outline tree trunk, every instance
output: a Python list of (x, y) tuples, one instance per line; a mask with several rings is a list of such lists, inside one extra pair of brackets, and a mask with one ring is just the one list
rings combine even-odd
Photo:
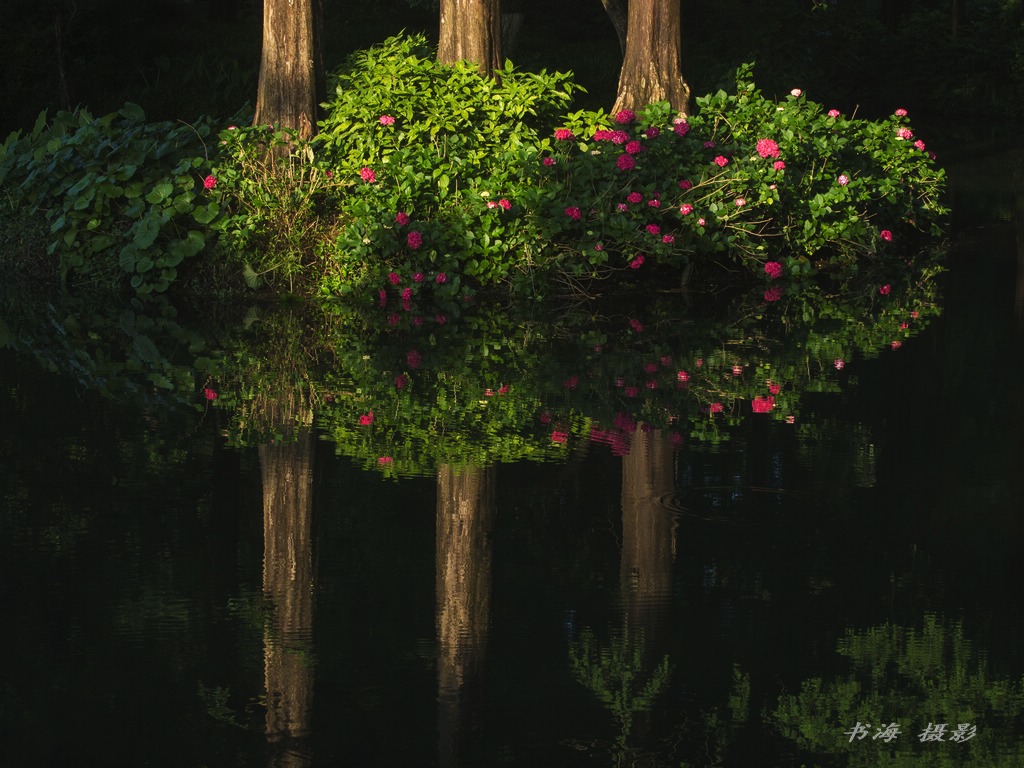
[(613, 25), (619, 40), (621, 50), (623, 57), (625, 56), (627, 40), (628, 20), (628, 0), (601, 0), (604, 8)]
[(485, 75), (490, 75), (502, 67), (501, 34), (501, 13), (500, 0), (440, 0), (440, 29), (438, 51), (438, 61), (443, 64), (452, 65), (461, 61), (468, 61), (476, 64)]
[(315, 131), (318, 106), (324, 95), (321, 30), (323, 13), (323, 0), (264, 0), (262, 53), (254, 125), (265, 125), (298, 131), (300, 139), (310, 138)]
[(690, 90), (683, 78), (681, 68), (681, 23), (680, 0), (630, 0), (625, 52), (613, 114), (625, 109), (636, 110), (655, 101), (668, 101), (680, 116), (688, 115)]

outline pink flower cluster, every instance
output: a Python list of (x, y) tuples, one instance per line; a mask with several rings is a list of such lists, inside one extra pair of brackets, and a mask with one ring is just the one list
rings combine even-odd
[(379, 123), (384, 126), (389, 126), (395, 124), (395, 117), (388, 115), (381, 115), (379, 119)]
[(574, 206), (565, 208), (565, 215), (574, 221), (578, 221), (581, 217), (581, 212), (579, 208)]
[(360, 171), (360, 176), (363, 181), (370, 183), (374, 183), (376, 180), (376, 176), (374, 171), (368, 167), (363, 167)]
[(719, 155), (714, 158), (713, 162), (723, 168), (728, 165), (729, 161), (726, 157)]
[(777, 158), (780, 154), (780, 150), (778, 145), (773, 139), (763, 138), (756, 143), (756, 150), (762, 158), (774, 157)]
[(617, 166), (620, 171), (626, 171), (633, 170), (636, 165), (635, 161), (630, 154), (621, 154), (617, 160)]
[(687, 121), (684, 119), (675, 121), (673, 125), (673, 131), (680, 137), (684, 136), (689, 132), (691, 127)]
[(615, 115), (615, 120), (620, 124), (632, 124), (636, 119), (636, 114), (631, 110), (626, 109), (619, 112)]
[(554, 135), (556, 140), (570, 140), (574, 138), (574, 135), (571, 130), (564, 128), (556, 129)]
[(203, 184), (204, 188), (208, 190), (213, 189), (217, 183), (217, 179), (213, 175), (209, 175), (204, 178)]
[(768, 396), (758, 396), (754, 397), (751, 403), (753, 413), (766, 413), (772, 410), (775, 406), (775, 397), (770, 395)]
[(770, 279), (777, 279), (782, 276), (783, 270), (781, 263), (774, 261), (765, 262), (764, 270)]
[(421, 247), (423, 242), (423, 238), (422, 233), (417, 230), (413, 230), (407, 234), (407, 243), (409, 248), (415, 250)]

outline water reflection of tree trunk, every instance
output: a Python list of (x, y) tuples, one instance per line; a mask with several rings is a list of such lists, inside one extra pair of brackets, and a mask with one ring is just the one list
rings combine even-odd
[(276, 444), (259, 446), (262, 479), (265, 541), (263, 581), (264, 595), (274, 605), (274, 613), (264, 635), (264, 654), (267, 706), (265, 732), (271, 749), (268, 763), (275, 768), (310, 765), (308, 746), (313, 690), (313, 669), (310, 656), (313, 621), (312, 482), (313, 439), (311, 409), (293, 399), (283, 399), (268, 406), (270, 423), (285, 433), (285, 439)]
[(458, 765), (459, 743), (465, 728), (464, 713), (468, 711), (480, 684), (480, 673), (485, 655), (488, 628), (491, 585), (491, 549), (490, 536), (493, 524), (495, 491), (494, 468), (467, 467), (458, 470), (443, 464), (438, 470), (436, 538), (436, 590), (438, 641), (438, 729), (440, 765), (446, 767)]
[[(1024, 191), (1017, 192), (1015, 213), (1016, 225), (1016, 249), (1017, 263), (1016, 280), (1015, 311), (1018, 327), (1024, 327)], [(1021, 189), (1021, 185), (1024, 181), (1022, 172), (1018, 171), (1015, 175), (1018, 189)]]
[(653, 625), (670, 599), (674, 553), (675, 520), (656, 500), (674, 490), (673, 452), (667, 435), (658, 429), (645, 433), (639, 429), (633, 438), (630, 452), (623, 457), (622, 480), (622, 549), (620, 563), (620, 580), (624, 604), (634, 627)]

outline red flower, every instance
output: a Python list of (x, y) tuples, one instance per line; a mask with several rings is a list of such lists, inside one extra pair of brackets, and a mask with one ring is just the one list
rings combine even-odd
[(371, 425), (374, 421), (374, 415), (373, 410), (365, 414), (359, 416), (359, 424), (364, 426)]
[(891, 284), (884, 284), (879, 287), (879, 293), (882, 295), (886, 295), (890, 294), (891, 290)]
[(208, 175), (203, 182), (204, 188), (208, 190), (214, 188), (217, 183), (217, 179), (212, 175)]
[(217, 400), (218, 394), (214, 389), (208, 387), (204, 389), (204, 397), (209, 401)]
[(632, 156), (628, 154), (621, 154), (617, 160), (617, 166), (620, 171), (625, 171), (634, 170), (636, 163)]
[(775, 401), (773, 396), (769, 396), (765, 397), (761, 396), (756, 396), (751, 402), (753, 413), (766, 413), (773, 409), (775, 405)]
[(551, 440), (556, 443), (566, 443), (568, 435), (565, 431), (560, 431), (556, 429), (552, 431)]
[(360, 171), (360, 176), (363, 181), (370, 183), (374, 183), (376, 180), (376, 176), (374, 171), (368, 167), (363, 167)]

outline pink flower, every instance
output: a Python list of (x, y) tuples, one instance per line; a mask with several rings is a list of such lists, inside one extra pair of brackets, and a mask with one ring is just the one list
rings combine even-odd
[(401, 277), (397, 272), (391, 271), (388, 276), (388, 279), (391, 284), (396, 285), (401, 282)]
[(437, 284), (442, 284), (447, 282), (447, 275), (443, 272), (439, 272), (434, 279)]
[(647, 225), (645, 229), (649, 234), (656, 235), (660, 235), (660, 227), (657, 225), (652, 223)]
[(735, 204), (737, 208), (745, 206), (747, 202), (745, 198), (741, 197), (740, 197), (735, 200)]
[(773, 168), (777, 171), (785, 169), (786, 165), (784, 161), (778, 160), (773, 163)]
[(378, 122), (382, 125), (387, 126), (393, 125), (395, 121), (395, 117), (388, 115), (381, 115)]
[(499, 199), (498, 203), (503, 209), (507, 211), (511, 209), (512, 205), (508, 199), (503, 198)]
[(421, 354), (416, 350), (410, 350), (407, 354), (407, 364), (409, 368), (415, 369), (420, 367), (421, 363)]
[(689, 215), (694, 209), (692, 205), (687, 203), (685, 203), (680, 206), (680, 213), (683, 215)]
[(636, 163), (632, 156), (628, 154), (621, 154), (617, 160), (617, 166), (620, 171), (625, 171), (634, 170)]
[(628, 205), (625, 203), (619, 203), (616, 207), (619, 212), (623, 212), (628, 211)]
[(643, 199), (642, 195), (638, 192), (635, 191), (630, 193), (627, 197), (627, 201), (630, 203), (642, 203)]
[(615, 382), (615, 387), (620, 388), (624, 387), (625, 381), (623, 377), (616, 377)]
[(780, 385), (773, 383), (769, 383), (768, 388), (769, 386), (769, 391), (772, 395), (776, 395), (780, 393), (781, 389)]
[(884, 284), (879, 287), (879, 293), (882, 295), (886, 295), (890, 294), (891, 290), (891, 284)]
[(213, 388), (208, 387), (204, 389), (204, 397), (209, 401), (217, 400), (218, 394)]
[(913, 138), (913, 134), (911, 130), (905, 127), (900, 127), (897, 131), (897, 138), (903, 140), (907, 140)]
[(902, 108), (897, 108), (894, 112), (895, 115), (900, 117), (907, 116), (908, 113), (906, 109)]
[(692, 188), (692, 182), (687, 179), (683, 179), (678, 182), (679, 188), (685, 191)]
[(412, 296), (412, 289), (409, 287), (405, 287), (401, 293), (401, 299), (405, 302), (411, 301)]
[(552, 442), (559, 443), (566, 443), (568, 435), (565, 431), (560, 431), (556, 429), (552, 431), (551, 438)]
[(713, 163), (714, 163), (721, 167), (728, 165), (729, 161), (726, 157), (719, 155), (714, 158)]
[(494, 209), (500, 207), (498, 203), (495, 201), (487, 201), (485, 206), (489, 209)]
[(553, 166), (556, 164), (556, 160), (551, 157), (544, 157), (542, 162), (546, 166)]
[(841, 358), (836, 358), (834, 361), (834, 367), (838, 370), (842, 370), (845, 365), (845, 361)]
[(596, 141), (605, 141), (610, 140), (612, 135), (612, 131), (604, 129), (595, 130), (593, 138)]
[(798, 98), (803, 94), (802, 90), (798, 88), (795, 88), (791, 90), (790, 95), (796, 98)]
[(570, 140), (574, 138), (574, 135), (571, 130), (564, 128), (560, 128), (555, 130), (554, 135), (556, 140)]
[(909, 323), (905, 322), (901, 322), (899, 328), (902, 330), (907, 330), (909, 327)]
[(764, 292), (763, 296), (764, 302), (773, 302), (777, 301), (781, 298), (782, 292), (778, 286), (772, 286)]
[(579, 208), (574, 206), (565, 208), (565, 215), (571, 219), (575, 221), (579, 220), (581, 217), (581, 212)]
[(682, 382), (688, 382), (690, 378), (688, 372), (684, 370), (677, 371), (677, 381)]
[(840, 117), (841, 113), (836, 109), (830, 109), (827, 114), (831, 118), (836, 118)]
[(647, 138), (652, 139), (657, 138), (660, 134), (660, 130), (657, 126), (652, 126), (644, 131), (644, 134)]
[(731, 369), (733, 376), (737, 376), (741, 375), (743, 370), (742, 366), (738, 364), (734, 364)]
[(400, 321), (400, 316), (396, 313), (392, 312), (394, 313), (390, 313), (387, 319), (387, 323), (390, 325), (397, 325)]
[(716, 144), (713, 140), (708, 140), (703, 143), (703, 147), (706, 149), (710, 149), (715, 148)]
[(891, 346), (892, 350), (897, 350), (902, 346), (902, 342), (897, 340), (895, 340), (891, 342)]
[(685, 119), (674, 121), (673, 130), (679, 137), (685, 136), (689, 132), (691, 127)]
[(545, 411), (539, 415), (539, 419), (541, 423), (547, 424), (551, 422), (553, 416), (549, 412)]
[(721, 402), (713, 402), (708, 408), (709, 413), (719, 413), (724, 410), (723, 406)]
[(404, 388), (408, 385), (409, 381), (408, 377), (404, 374), (399, 374), (394, 377), (394, 386), (400, 390)]
[(777, 279), (782, 275), (783, 269), (781, 263), (773, 261), (765, 262), (764, 269), (765, 273), (772, 279)]
[(778, 144), (773, 139), (763, 138), (756, 143), (756, 150), (762, 158), (775, 157), (775, 158), (779, 157), (780, 152)]
[(648, 389), (656, 389), (658, 386), (657, 381), (653, 380), (649, 380), (645, 382), (645, 387)]
[(379, 306), (382, 307), (386, 306), (387, 300), (387, 294), (384, 288), (378, 290), (379, 300)]
[(594, 245), (594, 250), (599, 252), (604, 250), (604, 248), (603, 243), (598, 243)]
[(910, 312), (910, 317), (913, 319), (918, 319), (919, 317), (919, 312), (915, 310)]
[(610, 139), (613, 144), (620, 145), (625, 143), (629, 141), (629, 135), (627, 132), (620, 130), (616, 130), (611, 133)]
[(374, 415), (373, 410), (367, 413), (359, 416), (358, 423), (363, 426), (371, 425), (374, 421)]
[(917, 140), (914, 144), (915, 148), (916, 148), (921, 151), (925, 151), (926, 147), (925, 143), (921, 140)]
[(755, 396), (751, 403), (753, 413), (766, 413), (772, 410), (775, 405), (774, 396)]
[(664, 235), (662, 238), (662, 242), (666, 244), (673, 244), (674, 242), (674, 236), (670, 235)]
[(204, 188), (208, 190), (213, 189), (217, 183), (217, 179), (213, 175), (209, 175), (204, 179), (203, 184)]
[(445, 325), (447, 321), (446, 314), (440, 313), (435, 316), (435, 323), (438, 325)]
[(639, 393), (639, 388), (635, 386), (628, 386), (624, 388), (624, 392), (626, 396), (631, 398), (636, 397)]
[(632, 155), (642, 152), (644, 148), (640, 142), (636, 140), (626, 142), (625, 148), (626, 152)]
[(415, 272), (412, 277), (413, 281), (416, 283), (420, 283), (424, 280), (424, 276), (422, 272)]
[(655, 373), (658, 369), (658, 364), (654, 362), (650, 362), (644, 366), (644, 371), (648, 373)]
[(414, 316), (412, 319), (412, 323), (414, 327), (421, 327), (423, 323), (423, 318), (420, 316)]
[(376, 176), (374, 171), (368, 167), (363, 167), (360, 171), (360, 176), (363, 181), (370, 183), (374, 183), (376, 180)]
[(630, 267), (635, 270), (640, 268), (644, 262), (645, 258), (643, 254), (638, 254), (630, 263)]
[(850, 180), (848, 176), (844, 174), (840, 174), (837, 179), (837, 183), (841, 186), (845, 186), (848, 185)]
[(706, 222), (704, 218), (698, 218), (697, 223), (699, 227), (704, 227), (706, 226)]
[(881, 230), (879, 234), (880, 238), (885, 241), (889, 242), (893, 240), (893, 235), (891, 231), (887, 230)]
[(635, 113), (631, 110), (626, 109), (619, 112), (615, 115), (615, 120), (620, 124), (629, 124), (635, 121), (636, 117)]
[(575, 374), (570, 376), (570, 377), (563, 381), (563, 387), (567, 389), (573, 389), (577, 387), (579, 382), (579, 377)]
[(630, 319), (629, 324), (632, 330), (638, 333), (643, 332), (644, 328), (643, 324), (639, 320), (635, 319)]
[(407, 225), (409, 222), (409, 216), (404, 212), (398, 212), (395, 217), (395, 222), (401, 226)]
[(423, 237), (421, 232), (417, 230), (413, 230), (407, 234), (407, 243), (409, 248), (415, 250), (421, 247), (423, 241)]

